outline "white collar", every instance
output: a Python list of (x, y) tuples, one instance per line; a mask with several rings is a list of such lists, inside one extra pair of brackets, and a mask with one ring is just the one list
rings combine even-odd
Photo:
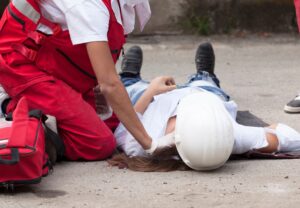
[(134, 29), (135, 25), (135, 21), (136, 17), (137, 17), (139, 24), (140, 30), (142, 31), (149, 20), (151, 16), (151, 11), (150, 7), (149, 2), (148, 0), (119, 0), (122, 13), (122, 15), (120, 14), (120, 10), (118, 2), (118, 0), (111, 0), (112, 7), (116, 17), (118, 23), (122, 24), (124, 29), (124, 33), (127, 34), (131, 33)]

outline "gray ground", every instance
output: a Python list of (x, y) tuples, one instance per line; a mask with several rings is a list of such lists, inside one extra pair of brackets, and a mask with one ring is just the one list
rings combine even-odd
[[(108, 167), (107, 162), (94, 162), (90, 163), (78, 162), (71, 163), (67, 162), (57, 165), (53, 174), (43, 180), (41, 184), (10, 194), (0, 191), (0, 207), (6, 208), (33, 207), (63, 207), (67, 208), (90, 207), (176, 207), (184, 208), (201, 207), (300, 207), (300, 160), (278, 160), (229, 161), (223, 168), (217, 171), (204, 173), (198, 172), (140, 173)], [(283, 107), (300, 89), (300, 58), (300, 40), (293, 36), (277, 36), (269, 38), (249, 37), (244, 39), (223, 37), (211, 37), (210, 39), (214, 44), (217, 58), (216, 71), (222, 81), (222, 86), (239, 105), (239, 109), (243, 111), (247, 110), (269, 123), (281, 121), (300, 130), (300, 115), (292, 115), (286, 114), (282, 111)], [(209, 38), (187, 37), (180, 37), (143, 37), (131, 39), (126, 48), (133, 44), (140, 44), (145, 51), (144, 77), (149, 79), (161, 74), (172, 74), (178, 82), (184, 82), (189, 74), (194, 73), (194, 54), (198, 43)]]

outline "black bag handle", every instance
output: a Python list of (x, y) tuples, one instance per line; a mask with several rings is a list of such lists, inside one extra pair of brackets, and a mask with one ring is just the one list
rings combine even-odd
[(7, 165), (13, 165), (18, 163), (20, 158), (19, 156), (19, 152), (17, 148), (12, 148), (11, 151), (11, 156), (12, 158), (10, 160), (4, 159), (1, 158), (1, 155), (0, 158), (0, 164)]
[[(42, 117), (44, 116), (43, 115), (41, 110), (33, 109), (35, 110), (31, 110), (29, 113), (29, 117), (32, 117), (38, 119), (44, 118), (42, 119), (45, 120), (47, 119)], [(10, 113), (8, 113), (5, 118), (6, 118), (7, 121), (13, 121), (13, 116), (12, 112)]]
[(37, 119), (41, 119), (43, 116), (43, 114), (41, 110), (35, 109), (33, 111), (32, 109), (29, 113), (29, 117), (33, 117)]

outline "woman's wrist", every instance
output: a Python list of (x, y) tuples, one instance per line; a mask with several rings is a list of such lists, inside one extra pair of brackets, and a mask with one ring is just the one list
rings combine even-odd
[(146, 94), (150, 97), (154, 97), (157, 93), (155, 89), (150, 87), (145, 91), (145, 95)]

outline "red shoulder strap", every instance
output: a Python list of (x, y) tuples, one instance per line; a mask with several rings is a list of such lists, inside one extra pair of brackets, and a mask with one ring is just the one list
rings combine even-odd
[(115, 17), (111, 4), (111, 0), (102, 0), (105, 5), (107, 8), (110, 14), (111, 19), (112, 18), (116, 18)]
[(26, 0), (30, 5), (31, 3), (31, 5), (34, 9), (40, 13), (41, 11), (40, 12), (39, 1), (41, 0)]

